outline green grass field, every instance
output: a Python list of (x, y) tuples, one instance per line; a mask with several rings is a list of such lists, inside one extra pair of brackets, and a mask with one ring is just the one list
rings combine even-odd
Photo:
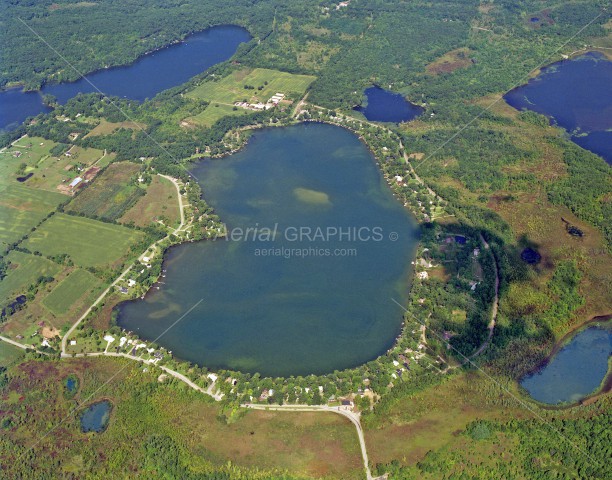
[(65, 314), (70, 311), (74, 304), (79, 300), (87, 293), (87, 297), (91, 297), (101, 290), (102, 285), (102, 281), (87, 271), (82, 269), (77, 269), (57, 285), (43, 300), (44, 306), (57, 316)]
[(10, 251), (6, 258), (11, 263), (11, 267), (8, 271), (6, 277), (0, 281), (0, 301), (5, 301), (14, 298), (16, 295), (24, 293), (28, 286), (34, 283), (41, 275), (48, 276), (56, 276), (63, 268), (52, 261), (42, 257), (15, 251)]
[(217, 121), (225, 116), (245, 115), (253, 112), (240, 108), (234, 111), (234, 107), (226, 104), (217, 104), (211, 103), (205, 110), (197, 115), (188, 118), (187, 121), (203, 126), (210, 127)]
[(89, 216), (93, 215), (111, 220), (119, 219), (130, 207), (134, 205), (144, 191), (134, 184), (130, 184), (131, 178), (139, 172), (140, 166), (130, 162), (120, 162), (112, 164), (101, 174), (96, 177), (92, 184), (85, 187), (66, 207), (65, 211), (79, 213)]
[(11, 153), (7, 151), (0, 153), (0, 192), (9, 185), (15, 183), (16, 172), (22, 162), (19, 158), (15, 158)]
[(177, 191), (173, 183), (166, 179), (157, 175), (152, 178), (151, 183), (146, 190), (146, 194), (137, 201), (135, 205), (131, 208), (121, 217), (120, 222), (125, 223), (134, 222), (135, 225), (143, 227), (148, 225), (153, 222), (163, 219), (164, 223), (169, 226), (178, 226), (180, 223), (180, 213), (178, 205)]
[(50, 155), (50, 151), (57, 143), (40, 137), (30, 137), (26, 136), (15, 143), (15, 145), (6, 150), (11, 153), (19, 151), (21, 155), (18, 160), (31, 166), (35, 166), (36, 165), (45, 158)]
[(56, 208), (66, 197), (58, 193), (32, 189), (16, 182), (0, 187), (0, 248), (16, 241), (38, 224), (44, 217)]
[[(189, 97), (201, 99), (211, 102), (230, 104), (239, 101), (246, 100), (250, 102), (260, 101), (265, 102), (276, 93), (282, 93), (294, 100), (302, 96), (311, 83), (317, 78), (313, 76), (292, 74), (275, 70), (257, 68), (236, 71), (218, 81), (208, 81), (198, 86), (186, 95)], [(245, 84), (254, 87), (254, 89), (244, 89)], [(263, 87), (261, 91), (257, 89)]]
[[(0, 191), (5, 186), (14, 183), (18, 176), (17, 171), (21, 164), (26, 164), (25, 173), (33, 175), (23, 183), (29, 187), (58, 193), (58, 187), (68, 183), (83, 172), (78, 171), (77, 166), (87, 167), (102, 159), (97, 166), (103, 167), (115, 158), (114, 153), (104, 156), (104, 152), (100, 150), (75, 146), (70, 150), (71, 156), (52, 156), (50, 151), (57, 143), (38, 137), (31, 138), (25, 137), (0, 155)], [(20, 156), (16, 156), (19, 152)]]
[(126, 255), (131, 244), (140, 237), (141, 233), (119, 225), (105, 223), (91, 219), (63, 214), (57, 214), (43, 223), (29, 238), (23, 245), (32, 251), (38, 251), (46, 255), (68, 254), (75, 264), (82, 267), (95, 266), (107, 266), (116, 262)]
[(15, 363), (21, 359), (25, 354), (24, 350), (15, 346), (2, 341), (0, 344), (0, 367), (6, 367)]

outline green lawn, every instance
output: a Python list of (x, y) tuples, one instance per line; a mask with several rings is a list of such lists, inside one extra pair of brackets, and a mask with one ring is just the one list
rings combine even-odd
[(78, 269), (74, 271), (54, 288), (51, 293), (44, 298), (43, 303), (51, 312), (58, 316), (69, 312), (73, 305), (87, 293), (90, 293), (89, 297), (95, 296), (96, 293), (101, 290), (102, 285), (102, 281), (87, 271), (82, 269)]
[(91, 219), (63, 214), (56, 214), (40, 226), (23, 245), (31, 251), (38, 251), (45, 255), (68, 254), (75, 264), (82, 267), (95, 266), (107, 266), (119, 260), (127, 254), (130, 246), (143, 234), (139, 232), (119, 225), (105, 223)]
[[(313, 76), (292, 74), (275, 70), (257, 68), (236, 71), (218, 81), (208, 81), (198, 86), (186, 95), (192, 98), (196, 98), (219, 103), (232, 104), (238, 101), (247, 100), (251, 102), (260, 101), (265, 102), (276, 93), (283, 93), (295, 100), (303, 95), (307, 88), (317, 78)], [(245, 85), (254, 87), (254, 89), (244, 89)], [(261, 91), (257, 89), (263, 87)]]
[(12, 155), (12, 152), (20, 152), (21, 156), (17, 160), (27, 164), (30, 166), (35, 166), (43, 159), (50, 155), (50, 151), (57, 143), (40, 137), (28, 137), (26, 136), (18, 141), (15, 145), (6, 150)]
[(6, 256), (11, 265), (6, 277), (0, 281), (0, 301), (5, 301), (25, 292), (28, 286), (36, 282), (41, 275), (46, 276), (56, 276), (63, 268), (52, 261), (42, 257), (16, 251), (12, 251)]
[(58, 193), (32, 189), (15, 182), (0, 187), (0, 246), (16, 241), (38, 224), (48, 214), (55, 209), (60, 202), (64, 201), (66, 197)]

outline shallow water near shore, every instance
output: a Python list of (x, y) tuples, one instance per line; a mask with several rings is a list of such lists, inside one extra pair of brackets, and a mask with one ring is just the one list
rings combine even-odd
[[(256, 131), (244, 150), (227, 158), (202, 161), (192, 170), (201, 183), (204, 196), (228, 226), (230, 234), (249, 227), (258, 232), (245, 239), (205, 241), (170, 248), (165, 261), (166, 277), (145, 299), (123, 303), (119, 308), (118, 324), (146, 339), (155, 339), (201, 299), (201, 303), (157, 341), (178, 357), (214, 369), (227, 368), (273, 376), (321, 374), (359, 365), (385, 352), (394, 342), (402, 323), (402, 311), (392, 299), (402, 302), (407, 298), (412, 260), (417, 239), (417, 224), (409, 212), (395, 199), (368, 150), (352, 132), (336, 126), (310, 123)], [(265, 227), (276, 233), (274, 241), (265, 236)]]

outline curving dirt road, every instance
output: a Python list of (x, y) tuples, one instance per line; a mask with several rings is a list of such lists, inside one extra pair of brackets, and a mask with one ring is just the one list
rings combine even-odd
[(333, 407), (325, 405), (270, 405), (248, 404), (241, 404), (242, 407), (258, 410), (291, 411), (299, 412), (314, 411), (322, 411), (334, 413), (341, 415), (347, 418), (353, 423), (356, 428), (359, 440), (367, 480), (374, 480), (371, 474), (363, 430), (360, 421), (360, 414), (340, 407)]

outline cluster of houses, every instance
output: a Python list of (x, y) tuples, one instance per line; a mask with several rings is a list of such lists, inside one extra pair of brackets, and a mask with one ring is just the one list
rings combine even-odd
[(246, 109), (255, 110), (267, 110), (277, 105), (285, 98), (285, 94), (281, 93), (276, 93), (265, 103), (260, 102), (256, 103), (240, 102), (235, 102), (234, 106)]
[[(411, 360), (416, 362), (425, 355), (424, 348), (425, 350), (425, 344), (419, 343), (416, 351), (409, 348), (405, 349), (404, 354), (398, 354), (398, 360), (393, 360), (394, 372), (390, 375), (394, 379), (401, 378), (404, 372), (411, 369), (410, 364)], [(417, 333), (414, 330), (413, 333)], [(410, 358), (407, 357), (408, 354)]]

